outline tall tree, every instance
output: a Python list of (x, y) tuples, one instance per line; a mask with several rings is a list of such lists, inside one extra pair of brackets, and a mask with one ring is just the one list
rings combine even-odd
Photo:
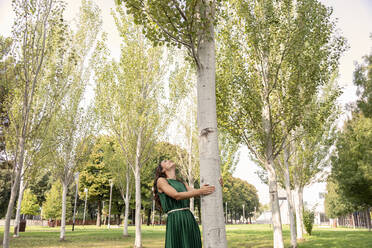
[(107, 139), (103, 136), (97, 138), (89, 156), (87, 162), (83, 163), (82, 168), (79, 175), (79, 189), (81, 197), (85, 194), (84, 187), (88, 189), (87, 195), (88, 195), (87, 199), (91, 202), (97, 202), (97, 220), (96, 225), (101, 226), (102, 203), (109, 198), (109, 192), (110, 188), (109, 181), (112, 177), (109, 168), (109, 164), (106, 160), (104, 156), (105, 152), (105, 148)]
[(128, 236), (128, 222), (130, 202), (131, 197), (133, 190), (132, 181), (133, 183), (133, 175), (130, 170), (129, 166), (126, 162), (125, 157), (115, 136), (109, 137), (108, 135), (105, 139), (105, 143), (102, 148), (103, 148), (103, 159), (106, 166), (112, 177), (114, 185), (119, 189), (120, 193), (125, 205), (124, 214), (124, 220), (123, 235), (124, 237)]
[[(61, 220), (62, 216), (62, 197), (61, 199), (62, 190), (61, 183), (57, 181), (55, 181), (47, 192), (45, 192), (45, 201), (43, 202), (42, 209), (42, 217), (49, 220)], [(69, 198), (66, 202), (66, 218), (70, 219), (71, 218), (72, 208)]]
[[(360, 98), (357, 102), (358, 107), (363, 113), (367, 117), (372, 118), (372, 54), (363, 57), (363, 63), (357, 64), (356, 68), (354, 72), (354, 84), (358, 87), (357, 94)], [(372, 40), (372, 34), (371, 37)]]
[(344, 46), (344, 39), (335, 35), (335, 24), (331, 19), (331, 10), (315, 0), (293, 1), (278, 2), (269, 0), (263, 1), (232, 1), (232, 9), (226, 6), (228, 11), (219, 35), (221, 42), (220, 51), (218, 56), (217, 87), (219, 122), (220, 126), (229, 133), (240, 143), (246, 144), (250, 152), (263, 167), (267, 171), (274, 233), (274, 247), (284, 248), (277, 190), (277, 171), (274, 161), (282, 151), (291, 133), (301, 122), (304, 111), (303, 107), (312, 99), (320, 86), (329, 81), (332, 74), (337, 68), (339, 58)]
[[(198, 136), (196, 113), (197, 109), (196, 96), (196, 79), (195, 70), (190, 63), (184, 59), (181, 59), (179, 67), (177, 63), (173, 74), (171, 74), (170, 83), (171, 97), (178, 98), (180, 103), (177, 107), (178, 107), (175, 118), (178, 122), (178, 126), (177, 128), (181, 132), (177, 132), (176, 142), (180, 146), (177, 146), (177, 155), (174, 159), (179, 166), (179, 170), (182, 176), (187, 182), (190, 187), (194, 188), (196, 180), (199, 180), (199, 163)], [(194, 198), (190, 198), (190, 209), (194, 214)], [(184, 53), (180, 53), (180, 58), (184, 58)]]
[(226, 234), (224, 222), (222, 196), (222, 191), (218, 181), (220, 177), (220, 160), (219, 156), (215, 88), (215, 50), (214, 25), (217, 19), (217, 13), (219, 4), (223, 0), (194, 0), (180, 1), (164, 0), (152, 1), (130, 0), (115, 0), (119, 3), (124, 2), (128, 10), (134, 17), (135, 22), (144, 26), (144, 32), (148, 38), (152, 40), (155, 44), (164, 44), (187, 48), (189, 54), (188, 58), (193, 61), (197, 72), (197, 92), (198, 106), (197, 111), (198, 121), (200, 165), (200, 185), (207, 184), (216, 185), (216, 191), (212, 194), (201, 198), (202, 212), (203, 242), (206, 247), (227, 247)]
[(332, 158), (332, 168), (331, 177), (334, 182), (336, 182), (339, 189), (339, 193), (348, 201), (364, 209), (368, 209), (372, 204), (372, 167), (371, 163), (372, 157), (372, 119), (364, 117), (362, 114), (354, 113), (352, 119), (348, 121), (344, 124), (343, 131), (340, 133), (336, 143), (336, 153)]
[(31, 114), (35, 113), (33, 107), (39, 95), (47, 99), (48, 95), (43, 95), (46, 91), (38, 92), (42, 84), (40, 78), (44, 68), (44, 59), (50, 47), (48, 46), (54, 39), (49, 39), (51, 34), (56, 30), (64, 8), (60, 1), (46, 0), (28, 1), (18, 0), (13, 2), (13, 9), (15, 13), (15, 22), (13, 27), (14, 55), (19, 67), (16, 73), (17, 81), (14, 90), (15, 92), (8, 113), (10, 120), (10, 128), (8, 129), (13, 135), (7, 137), (12, 137), (13, 155), (14, 159), (13, 163), (14, 171), (10, 198), (7, 211), (3, 241), (3, 248), (9, 248), (9, 238), (10, 220), (19, 186), (21, 176), (23, 169), (25, 152), (27, 140), (34, 129), (30, 127), (31, 123), (40, 123), (44, 120), (39, 115), (44, 113), (38, 113), (33, 116), (39, 116), (34, 122)]
[(327, 192), (325, 196), (325, 212), (328, 217), (332, 218), (336, 218), (350, 213), (356, 210), (356, 206), (349, 201), (345, 200), (345, 198), (339, 193), (339, 189), (337, 183), (333, 182), (333, 181), (330, 177), (327, 181)]
[(60, 180), (62, 184), (62, 213), (60, 237), (61, 242), (65, 239), (66, 207), (66, 199), (68, 186), (72, 181), (79, 165), (83, 161), (89, 150), (90, 145), (90, 137), (92, 133), (94, 117), (90, 108), (83, 109), (81, 106), (86, 86), (90, 78), (91, 71), (87, 63), (92, 49), (95, 43), (97, 35), (101, 27), (100, 10), (92, 1), (82, 1), (82, 5), (78, 16), (76, 33), (70, 30), (69, 44), (68, 51), (73, 51), (75, 58), (65, 61), (61, 69), (61, 73), (68, 73), (67, 80), (71, 83), (68, 91), (64, 96), (59, 109), (51, 121), (52, 129), (48, 135), (53, 145), (50, 155), (50, 159), (54, 176)]
[(125, 165), (129, 165), (134, 175), (135, 185), (135, 202), (136, 206), (135, 219), (136, 228), (135, 247), (142, 247), (141, 224), (141, 168), (150, 158), (153, 146), (158, 136), (162, 134), (166, 121), (163, 114), (164, 109), (161, 100), (163, 88), (162, 82), (165, 71), (161, 66), (161, 60), (163, 56), (162, 49), (152, 47), (146, 39), (140, 26), (133, 24), (131, 19), (125, 12), (124, 8), (118, 6), (114, 16), (119, 33), (123, 41), (121, 52), (120, 62), (110, 61), (105, 40), (99, 42), (99, 46), (94, 53), (94, 61), (96, 61), (94, 68), (95, 74), (95, 80), (97, 84), (95, 98), (95, 105), (102, 124), (110, 134), (116, 138), (125, 157)]
[(40, 207), (37, 203), (37, 199), (36, 194), (35, 196), (29, 188), (25, 190), (24, 193), (21, 209), (21, 213), (24, 215), (36, 215), (39, 213)]

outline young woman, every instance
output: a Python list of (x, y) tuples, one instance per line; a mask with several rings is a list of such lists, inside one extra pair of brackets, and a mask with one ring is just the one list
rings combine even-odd
[(194, 217), (194, 216), (189, 209), (189, 198), (202, 195), (207, 195), (212, 193), (216, 190), (214, 186), (204, 185), (199, 189), (190, 188), (187, 184), (177, 180), (176, 173), (176, 164), (170, 160), (162, 160), (156, 169), (154, 185), (155, 200), (157, 205), (163, 212), (167, 213), (166, 234), (165, 248), (202, 248), (200, 229)]

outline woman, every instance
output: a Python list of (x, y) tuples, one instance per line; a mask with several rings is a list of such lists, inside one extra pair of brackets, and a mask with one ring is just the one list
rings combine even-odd
[(167, 214), (166, 235), (165, 248), (202, 248), (201, 237), (199, 227), (193, 215), (189, 209), (189, 198), (202, 195), (207, 195), (212, 193), (216, 190), (214, 186), (205, 185), (198, 189), (191, 188), (186, 184), (176, 179), (176, 164), (170, 160), (162, 160), (156, 169), (156, 174), (154, 184), (154, 188), (155, 200), (158, 206)]

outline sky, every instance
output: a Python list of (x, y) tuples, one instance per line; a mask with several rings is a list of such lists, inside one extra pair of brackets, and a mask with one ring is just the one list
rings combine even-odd
[[(342, 106), (356, 100), (356, 89), (352, 83), (353, 73), (356, 61), (360, 62), (362, 57), (372, 51), (372, 41), (369, 37), (372, 32), (372, 0), (321, 0), (325, 5), (333, 7), (333, 17), (338, 19), (338, 32), (346, 38), (350, 48), (345, 52), (340, 61), (338, 84), (342, 87), (344, 92), (339, 101)], [(240, 151), (240, 159), (235, 172), (234, 176), (238, 177), (245, 180), (254, 185), (257, 189), (261, 204), (269, 203), (268, 187), (262, 183), (256, 174), (258, 168), (249, 158), (248, 150), (243, 146)], [(116, 30), (114, 22), (110, 13), (112, 8), (114, 8), (114, 0), (95, 0), (102, 12), (103, 26), (103, 30), (108, 33), (108, 44), (114, 57), (118, 58), (120, 51), (120, 46), (121, 40)], [(0, 0), (0, 35), (7, 36), (11, 36), (11, 29), (13, 22), (14, 14), (12, 13), (11, 0)], [(325, 192), (325, 183), (318, 183), (305, 188), (304, 193), (304, 200), (310, 204), (314, 204), (314, 192)], [(79, 0), (67, 0), (67, 6), (65, 16), (67, 20), (72, 21), (78, 12), (80, 4)]]

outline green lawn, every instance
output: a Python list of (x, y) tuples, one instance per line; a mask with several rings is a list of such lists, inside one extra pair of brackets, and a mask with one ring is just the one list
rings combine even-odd
[[(21, 237), (16, 239), (11, 238), (11, 247), (16, 248), (58, 248), (62, 247), (71, 248), (119, 248), (133, 247), (134, 239), (134, 227), (129, 228), (130, 237), (122, 238), (122, 228), (113, 228), (109, 230), (105, 227), (97, 228), (94, 226), (76, 227), (74, 232), (71, 231), (71, 226), (67, 226), (66, 241), (59, 243), (59, 228), (39, 227), (32, 227), (28, 226), (25, 233), (21, 233)], [(315, 228), (312, 236), (306, 236), (305, 241), (301, 242), (299, 248), (313, 248), (320, 247), (329, 248), (348, 247), (363, 248), (372, 247), (372, 233), (365, 230), (356, 230), (341, 228), (334, 229), (326, 228)], [(241, 248), (250, 247), (261, 248), (272, 247), (272, 232), (269, 225), (227, 225), (228, 248)], [(163, 247), (164, 241), (165, 227), (161, 226), (151, 227), (143, 226), (143, 248), (158, 248)], [(284, 229), (284, 236), (286, 247), (289, 247), (289, 230), (286, 226)], [(0, 227), (0, 237), (2, 241), (3, 227)]]

